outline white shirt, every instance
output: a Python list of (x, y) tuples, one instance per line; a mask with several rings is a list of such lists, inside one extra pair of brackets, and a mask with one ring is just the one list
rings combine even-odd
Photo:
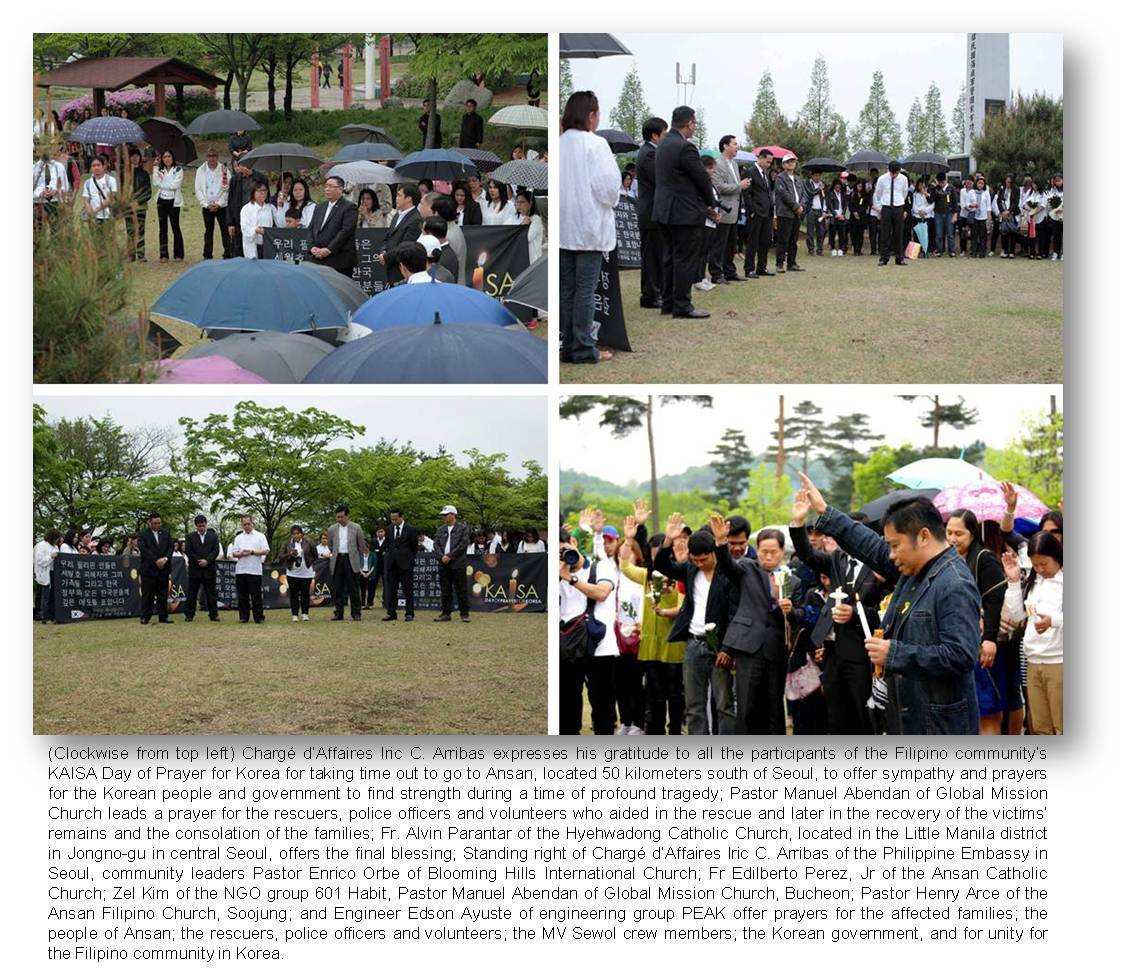
[(617, 590), (614, 596), (616, 603), (617, 620), (621, 628), (625, 630), (625, 635), (629, 635), (633, 632), (637, 632), (641, 626), (642, 616), (642, 602), (644, 595), (643, 587), (638, 583), (631, 580), (626, 575), (620, 574)]
[(256, 227), (272, 227), (274, 223), (274, 208), (268, 204), (258, 204), (252, 200), (244, 205), (240, 213), (240, 224), (243, 246), (244, 258), (257, 259), (257, 246), (263, 239), (254, 232)]
[(606, 625), (606, 634), (594, 653), (595, 656), (619, 656), (618, 644), (614, 631), (614, 624), (617, 614), (617, 607), (615, 589), (619, 580), (619, 570), (613, 559), (605, 559), (597, 563), (596, 583), (610, 583), (612, 591), (605, 600), (594, 602), (594, 618)]
[(531, 265), (542, 256), (544, 244), (543, 223), (539, 215), (534, 214), (530, 216), (528, 234), (529, 261)]
[(428, 284), (435, 283), (427, 270), (414, 273), (409, 276), (404, 283), (409, 284)]
[(319, 558), (329, 558), (331, 554), (330, 547), (327, 545), (319, 544), (316, 547), (316, 552)]
[[(559, 584), (560, 618), (562, 622), (568, 622), (586, 611), (587, 597), (575, 586), (568, 581), (561, 579)], [(586, 574), (589, 569), (587, 565), (581, 565), (576, 572), (581, 580), (586, 580)]]
[(178, 165), (174, 165), (171, 169), (163, 170), (158, 166), (154, 168), (151, 178), (152, 187), (156, 194), (158, 199), (170, 200), (174, 201), (174, 207), (183, 207), (182, 185), (184, 170)]
[(395, 229), (406, 216), (406, 215), (414, 210), (418, 208), (413, 206), (403, 210), (397, 210), (394, 217), (391, 225), (391, 229)]
[[(1024, 191), (1020, 192), (1020, 203), (1022, 218), (1028, 221), (1032, 216), (1036, 225), (1041, 223), (1046, 215), (1045, 198), (1044, 194), (1034, 191)], [(1029, 203), (1038, 203), (1037, 209), (1032, 211), (1029, 207)]]
[(33, 163), (33, 201), (38, 201), (42, 198), (44, 190), (49, 187), (56, 191), (55, 200), (61, 194), (66, 193), (69, 189), (69, 181), (65, 165), (57, 160), (50, 160), (46, 163), (41, 162)]
[(912, 211), (914, 216), (919, 219), (926, 219), (932, 217), (934, 213), (934, 206), (930, 201), (926, 193), (914, 192), (912, 197), (913, 201), (913, 207)]
[(616, 239), (614, 209), (618, 202), (621, 179), (618, 168), (608, 142), (592, 132), (571, 129), (561, 135), (559, 142), (559, 162), (560, 230), (559, 247), (566, 250), (608, 253), (616, 247)]
[(326, 207), (321, 225), (318, 229), (324, 228), (337, 201), (327, 201)]
[(703, 638), (705, 631), (708, 594), (712, 580), (706, 577), (705, 572), (699, 571), (695, 574), (693, 589), (694, 608), (690, 623), (689, 630), (692, 635)]
[(217, 162), (216, 168), (212, 169), (206, 163), (198, 168), (195, 178), (195, 194), (201, 207), (206, 208), (210, 203), (215, 203), (222, 207), (226, 207), (230, 175), (225, 165)]
[[(1064, 637), (1063, 605), (1064, 601), (1064, 569), (1060, 569), (1052, 578), (1038, 576), (1028, 596), (1023, 600), (1021, 583), (1009, 583), (1005, 598), (1005, 608), (1009, 616), (1016, 621), (1027, 620), (1022, 649), (1029, 662), (1041, 664), (1059, 664), (1063, 662)], [(1028, 617), (1027, 606), (1032, 606), (1037, 615), (1048, 615), (1051, 620), (1050, 628), (1040, 635), (1036, 630), (1034, 617)]]
[(35, 581), (40, 585), (47, 586), (51, 584), (51, 568), (57, 549), (45, 540), (40, 540), (33, 549), (33, 566)]
[(348, 540), (348, 524), (344, 525), (338, 525), (338, 531), (337, 550), (338, 554), (347, 554), (349, 549)]
[[(96, 209), (104, 203), (118, 188), (115, 177), (111, 174), (104, 174), (102, 178), (97, 180), (91, 175), (84, 184), (82, 194), (84, 199), (88, 200), (92, 208)], [(112, 215), (110, 209), (106, 208), (96, 214), (96, 219), (100, 220), (109, 219)]]
[(543, 553), (547, 550), (545, 544), (541, 539), (536, 542), (530, 543), (523, 541), (519, 542), (518, 547), (518, 553)]
[(241, 558), (237, 557), (240, 551), (267, 551), (269, 547), (267, 540), (261, 532), (252, 529), (251, 533), (241, 532), (235, 536), (228, 550), (229, 557), (236, 559), (235, 573), (261, 576), (263, 564), (265, 560), (265, 555), (248, 555)]
[(873, 206), (878, 209), (890, 204), (890, 188), (892, 180), (893, 203), (895, 207), (903, 206), (909, 191), (909, 183), (907, 177), (902, 174), (898, 173), (894, 181), (892, 173), (887, 172), (879, 176), (875, 185)]
[(313, 567), (305, 562), (301, 543), (295, 543), (290, 541), (290, 550), (296, 552), (298, 560), (292, 563), (286, 571), (287, 576), (301, 579), (314, 577)]
[[(291, 207), (288, 201), (285, 205), (273, 207), (274, 217), (274, 226), (280, 228), (286, 228), (286, 214)], [(301, 208), (301, 226), (308, 229), (310, 225), (315, 208), (315, 204), (311, 201), (307, 201), (305, 205)]]
[(495, 208), (495, 204), (491, 203), (482, 206), (482, 226), (494, 226), (512, 224), (519, 222), (512, 199), (506, 201), (504, 205), (499, 208)]

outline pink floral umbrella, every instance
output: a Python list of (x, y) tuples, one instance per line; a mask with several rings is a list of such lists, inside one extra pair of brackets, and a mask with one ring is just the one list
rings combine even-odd
[[(933, 503), (946, 518), (954, 510), (967, 509), (973, 512), (980, 521), (1000, 521), (1006, 512), (1007, 508), (1000, 483), (984, 480), (946, 487), (933, 498)], [(1026, 488), (1016, 484), (1018, 499), (1015, 516), (1037, 522), (1050, 508)]]
[(255, 373), (243, 368), (227, 357), (218, 354), (192, 359), (165, 359), (160, 362), (161, 370), (158, 382), (165, 384), (191, 384), (202, 383), (225, 384), (267, 384), (268, 380)]

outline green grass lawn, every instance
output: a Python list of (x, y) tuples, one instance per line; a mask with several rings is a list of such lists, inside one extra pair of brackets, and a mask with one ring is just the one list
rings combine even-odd
[(807, 271), (693, 292), (694, 306), (712, 312), (709, 320), (676, 320), (639, 307), (639, 270), (621, 271), (622, 300), (633, 353), (615, 352), (612, 361), (596, 367), (561, 364), (561, 382), (634, 383), (664, 381), (775, 383), (1060, 383), (1063, 378), (1063, 264), (1046, 261), (948, 258), (911, 261), (906, 267), (878, 266), (876, 257), (807, 257), (801, 242), (799, 262)]
[(420, 611), (414, 622), (381, 623), (378, 608), (365, 612), (362, 624), (329, 622), (330, 610), (315, 609), (311, 623), (292, 624), (288, 610), (268, 610), (265, 625), (240, 625), (234, 612), (221, 613), (221, 623), (208, 623), (201, 614), (190, 626), (177, 616), (174, 626), (142, 625), (135, 619), (34, 627), (34, 733), (56, 735), (139, 734), (370, 734), (540, 734), (546, 730), (546, 614), (474, 613), (472, 623), (432, 624), (433, 611)]

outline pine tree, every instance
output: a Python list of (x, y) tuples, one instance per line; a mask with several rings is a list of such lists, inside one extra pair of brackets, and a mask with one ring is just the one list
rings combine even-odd
[(560, 65), (559, 81), (560, 91), (560, 102), (562, 106), (571, 95), (574, 89), (574, 85), (570, 63), (570, 59), (560, 58)]
[(706, 148), (708, 137), (705, 119), (705, 111), (703, 107), (694, 108), (696, 120), (696, 127), (694, 136), (692, 140), (699, 150)]
[(905, 131), (907, 146), (910, 153), (925, 151), (925, 137), (923, 129), (923, 110), (919, 98), (914, 98), (907, 119)]
[(992, 181), (1000, 179), (1008, 172), (1029, 172), (1049, 174), (1062, 171), (1063, 153), (1063, 101), (1041, 94), (1026, 96), (1019, 94), (1003, 112), (986, 116), (981, 134), (974, 139), (973, 150), (978, 166)]
[(902, 152), (902, 132), (887, 96), (882, 71), (874, 71), (869, 96), (859, 116), (858, 123), (853, 131), (851, 140), (856, 150), (868, 149), (899, 157)]
[(967, 151), (965, 135), (966, 129), (966, 114), (967, 94), (966, 83), (961, 84), (959, 97), (953, 109), (951, 120), (951, 150), (955, 153), (963, 153)]
[(944, 116), (939, 87), (932, 81), (926, 94), (923, 108), (922, 129), (924, 144), (922, 151), (948, 155), (952, 149)]
[(805, 103), (800, 112), (800, 120), (807, 124), (820, 142), (825, 140), (833, 125), (834, 110), (830, 102), (830, 85), (826, 62), (820, 53), (816, 58), (812, 67), (809, 92)]
[(718, 444), (709, 454), (718, 457), (710, 466), (716, 471), (713, 496), (715, 502), (725, 504), (730, 510), (737, 505), (744, 492), (749, 480), (749, 473), (755, 458), (748, 446), (744, 433), (732, 428), (727, 428)]
[(652, 114), (647, 102), (636, 64), (634, 64), (624, 79), (619, 99), (610, 116), (611, 124), (625, 132), (636, 142), (641, 142), (641, 133), (642, 125)]
[(932, 449), (938, 449), (941, 426), (950, 426), (957, 431), (978, 424), (979, 418), (977, 409), (967, 407), (961, 395), (955, 403), (942, 403), (940, 395), (900, 395), (899, 398), (912, 402), (919, 398), (923, 398), (930, 404), (930, 408), (920, 416), (920, 425), (924, 428), (933, 430)]
[[(800, 466), (792, 468), (806, 473), (815, 454), (826, 444), (822, 414), (822, 408), (807, 399), (795, 405), (792, 415), (784, 419), (783, 437), (785, 450), (789, 454), (797, 455), (801, 460)], [(768, 458), (775, 456), (778, 448), (778, 428), (771, 431), (773, 443), (767, 454)]]
[(866, 455), (859, 450), (859, 445), (884, 439), (881, 435), (873, 433), (869, 428), (869, 416), (862, 413), (853, 413), (839, 416), (835, 421), (824, 427), (825, 451), (821, 458), (834, 477), (828, 495), (832, 504), (841, 509), (851, 509), (855, 504), (853, 472), (854, 465), (865, 461)]
[(778, 130), (786, 121), (779, 106), (774, 90), (774, 84), (770, 71), (765, 69), (760, 79), (756, 98), (751, 116), (745, 126), (745, 135), (750, 146), (772, 143), (778, 138)]

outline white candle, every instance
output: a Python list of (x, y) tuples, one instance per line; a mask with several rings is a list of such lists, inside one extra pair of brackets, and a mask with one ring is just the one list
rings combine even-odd
[(860, 599), (855, 595), (857, 606), (857, 614), (860, 620), (864, 635), (867, 640), (873, 637), (864, 608), (860, 604)]

